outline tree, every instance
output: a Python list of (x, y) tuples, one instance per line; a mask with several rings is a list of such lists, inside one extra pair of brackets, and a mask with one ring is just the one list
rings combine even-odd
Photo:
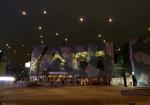
[(83, 70), (88, 66), (88, 62), (84, 60), (85, 61), (81, 61), (80, 64), (80, 68), (84, 69)]
[(97, 61), (97, 66), (95, 66), (99, 69), (104, 71), (105, 67), (104, 68), (103, 58), (101, 57), (99, 57)]
[(29, 76), (28, 73), (29, 75), (29, 70), (23, 66), (22, 65), (19, 69), (19, 71), (17, 71), (17, 74), (18, 80), (29, 80)]

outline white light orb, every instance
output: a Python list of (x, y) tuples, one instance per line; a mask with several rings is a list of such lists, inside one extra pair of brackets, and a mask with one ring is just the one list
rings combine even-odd
[(42, 44), (45, 42), (42, 40), (41, 43)]
[(56, 33), (56, 36), (59, 36), (59, 33)]
[(8, 46), (8, 50), (9, 49), (12, 47)]
[(26, 62), (25, 65), (26, 68), (30, 68), (30, 66), (31, 62)]
[(6, 46), (8, 47), (9, 45), (7, 42)]
[(106, 43), (106, 40), (103, 40), (103, 43)]
[(39, 25), (38, 30), (42, 30), (42, 27), (40, 26)]
[(102, 37), (99, 33), (98, 37), (101, 38)]
[(43, 38), (43, 35), (40, 35), (40, 38)]
[(84, 20), (84, 18), (82, 17), (80, 17), (80, 22), (83, 22)]
[(15, 53), (18, 51), (14, 50), (14, 54)]
[(47, 11), (45, 10), (44, 9), (43, 14), (47, 14)]
[(27, 15), (26, 11), (22, 11), (22, 15), (25, 16)]
[(65, 38), (66, 43), (68, 40), (68, 38)]
[(112, 18), (109, 18), (108, 22), (109, 21), (110, 24), (113, 20)]
[(26, 45), (22, 44), (22, 48), (23, 47)]

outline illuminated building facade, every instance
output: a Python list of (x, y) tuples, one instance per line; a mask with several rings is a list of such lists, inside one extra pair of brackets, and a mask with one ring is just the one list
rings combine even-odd
[(41, 75), (45, 72), (63, 72), (61, 71), (66, 72), (76, 78), (77, 76), (82, 77), (92, 77), (107, 76), (111, 76), (112, 72), (112, 69), (114, 65), (114, 59), (113, 48), (113, 44), (111, 43), (104, 43), (106, 44), (96, 45), (90, 45), (84, 46), (80, 45), (72, 46), (67, 46), (53, 47), (49, 48), (45, 46), (40, 46), (34, 47), (32, 54), (31, 65), (31, 74), (34, 75)]

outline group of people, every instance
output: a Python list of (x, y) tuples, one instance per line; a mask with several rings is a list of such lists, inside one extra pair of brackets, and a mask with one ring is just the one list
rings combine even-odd
[(73, 83), (72, 82), (72, 78), (67, 79), (69, 78), (49, 78), (48, 82), (49, 82), (50, 85), (59, 85), (57, 84), (61, 85), (65, 85)]
[(86, 77), (77, 77), (77, 86), (82, 85), (80, 86), (87, 85), (110, 85), (110, 77), (88, 77), (90, 78)]
[(89, 81), (89, 79), (87, 78), (83, 78), (77, 77), (77, 86), (82, 85), (88, 85)]

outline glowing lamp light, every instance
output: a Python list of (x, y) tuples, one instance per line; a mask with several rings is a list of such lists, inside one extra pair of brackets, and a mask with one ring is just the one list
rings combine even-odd
[(149, 26), (148, 31), (150, 31), (150, 27)]
[(12, 47), (8, 46), (9, 49)]
[(98, 37), (101, 38), (101, 35), (99, 33)]
[(23, 47), (26, 45), (22, 44), (22, 48)]
[(114, 20), (111, 18), (109, 18), (108, 21), (110, 23)]
[(72, 78), (72, 75), (69, 75), (69, 78)]
[(25, 63), (25, 67), (28, 68), (30, 68), (30, 62), (26, 62), (28, 63)]
[(103, 40), (103, 43), (106, 43), (106, 40)]
[(132, 73), (133, 76), (135, 74), (133, 70)]
[(82, 16), (80, 19), (80, 22), (83, 22), (84, 20), (84, 18)]
[(43, 38), (43, 35), (40, 35), (40, 38)]
[(109, 19), (109, 22), (112, 22), (112, 19)]
[(45, 42), (42, 40), (41, 43), (42, 44)]
[(47, 11), (45, 10), (44, 9), (43, 14), (47, 14)]
[(60, 33), (56, 33), (56, 36), (60, 35), (58, 34)]
[(15, 81), (15, 78), (13, 77), (0, 77), (0, 81), (10, 81), (11, 82)]
[(65, 39), (66, 43), (68, 40), (66, 37)]
[(40, 26), (39, 25), (38, 30), (42, 30), (42, 27)]
[(6, 46), (8, 47), (9, 45), (7, 42)]
[(15, 53), (18, 51), (14, 50), (14, 54)]
[(25, 16), (27, 14), (26, 11), (22, 11), (22, 15)]

